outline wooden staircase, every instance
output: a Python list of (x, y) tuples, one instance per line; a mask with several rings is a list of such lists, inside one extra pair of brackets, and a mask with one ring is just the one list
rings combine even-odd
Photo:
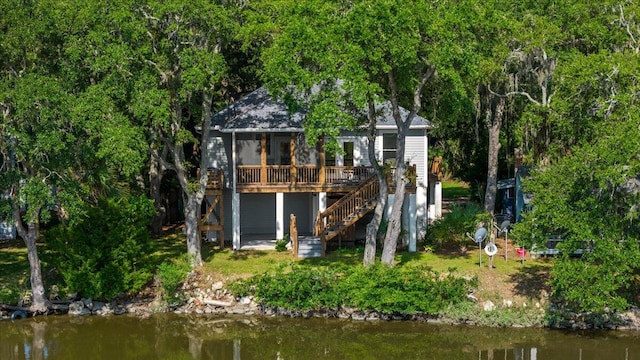
[(318, 214), (315, 226), (315, 236), (319, 237), (323, 248), (323, 256), (326, 249), (326, 243), (341, 234), (354, 225), (360, 219), (375, 208), (379, 191), (379, 186), (376, 174), (371, 174), (355, 189), (345, 195), (322, 212)]

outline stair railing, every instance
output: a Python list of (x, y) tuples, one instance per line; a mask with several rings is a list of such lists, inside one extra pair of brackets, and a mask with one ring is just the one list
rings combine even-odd
[(331, 239), (326, 237), (326, 232), (336, 228), (351, 216), (354, 216), (368, 204), (376, 199), (379, 193), (379, 184), (376, 174), (371, 174), (356, 188), (335, 202), (322, 212), (318, 213), (315, 225), (315, 236), (319, 236), (323, 243)]

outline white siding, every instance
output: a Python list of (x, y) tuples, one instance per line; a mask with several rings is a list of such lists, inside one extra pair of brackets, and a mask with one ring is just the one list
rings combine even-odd
[(426, 181), (428, 178), (426, 172), (425, 161), (426, 153), (424, 137), (425, 135), (425, 130), (410, 130), (406, 137), (405, 150), (405, 160), (412, 164), (415, 164), (418, 176), (418, 183), (422, 183), (426, 185)]
[(231, 140), (231, 136), (228, 134), (224, 134), (217, 132), (213, 132), (206, 145), (206, 160), (207, 168), (223, 169), (224, 173), (226, 186), (231, 187), (231, 173), (230, 168), (232, 161)]
[[(353, 132), (345, 132), (344, 134), (338, 137), (338, 141), (343, 148), (345, 142), (354, 142), (354, 166), (370, 166), (371, 164), (368, 157), (368, 142), (366, 136), (366, 134)], [(339, 154), (336, 158), (336, 160), (343, 158)], [(340, 165), (344, 163), (341, 160)]]

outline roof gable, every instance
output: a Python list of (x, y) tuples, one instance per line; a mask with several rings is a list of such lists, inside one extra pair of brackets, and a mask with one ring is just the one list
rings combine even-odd
[[(265, 87), (261, 87), (231, 104), (212, 116), (212, 127), (222, 132), (303, 132), (303, 121), (306, 111), (303, 109), (290, 113), (288, 107), (283, 101), (274, 100)], [(392, 116), (391, 103), (387, 101), (381, 105), (376, 127), (380, 129), (396, 129), (397, 127)], [(416, 115), (412, 122), (411, 129), (426, 129), (432, 127), (431, 123), (424, 118)], [(408, 115), (409, 111), (401, 107), (400, 112), (403, 117)]]

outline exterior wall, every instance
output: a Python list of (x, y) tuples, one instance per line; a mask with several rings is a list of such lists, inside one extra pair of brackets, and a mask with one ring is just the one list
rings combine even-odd
[[(417, 187), (415, 199), (416, 231), (417, 238), (420, 239), (425, 235), (429, 217), (429, 207), (427, 201), (427, 195), (429, 187), (428, 180), (428, 142), (427, 131), (423, 129), (411, 129), (407, 134), (405, 145), (405, 161), (416, 165), (417, 177)], [(396, 131), (386, 130), (379, 130), (376, 140), (376, 155), (380, 162), (382, 158), (382, 134), (394, 134)]]
[[(242, 235), (259, 234), (269, 235), (266, 237), (275, 239), (276, 235), (276, 196), (273, 192), (266, 194), (240, 194), (241, 204), (240, 223)], [(312, 193), (284, 193), (284, 212), (283, 216), (284, 230), (285, 234), (289, 233), (290, 219), (290, 214), (295, 213), (298, 230), (301, 234), (311, 233), (312, 226), (309, 214), (312, 204)], [(227, 190), (224, 197), (225, 205), (225, 238), (231, 239), (232, 235), (232, 212), (231, 210), (232, 198), (231, 190)]]
[[(371, 166), (368, 156), (368, 146), (367, 141), (366, 134), (362, 133), (352, 132), (345, 132), (344, 134), (338, 137), (338, 141), (342, 149), (344, 142), (354, 142), (354, 166)], [(340, 165), (344, 165), (342, 157), (339, 153), (336, 157), (336, 163)]]
[(268, 234), (275, 237), (276, 231), (275, 211), (276, 207), (275, 200), (275, 194), (271, 193), (267, 194), (240, 194), (240, 227), (242, 235), (249, 234)]
[(231, 188), (232, 174), (231, 169), (230, 169), (232, 162), (231, 135), (213, 131), (212, 130), (211, 135), (206, 144), (206, 152), (205, 154), (207, 167), (219, 169), (223, 169), (225, 178), (225, 185)]
[(311, 229), (309, 212), (311, 208), (311, 193), (284, 193), (284, 232), (285, 234), (289, 233), (290, 221), (290, 214), (294, 214), (296, 217), (296, 223), (299, 234), (309, 234)]

